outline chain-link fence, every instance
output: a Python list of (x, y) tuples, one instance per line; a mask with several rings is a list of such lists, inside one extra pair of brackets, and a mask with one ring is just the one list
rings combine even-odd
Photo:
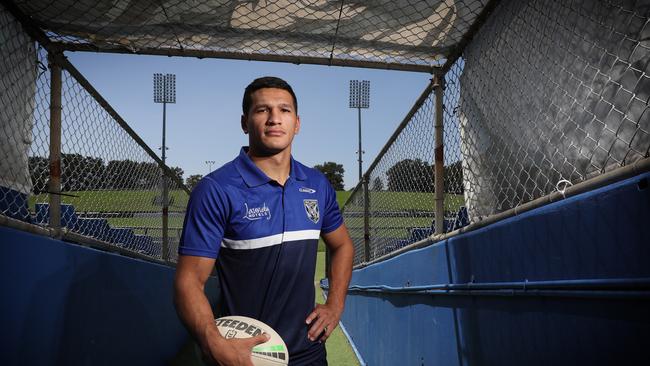
[[(224, 1), (114, 3), (116, 2), (66, 1), (5, 1), (14, 13), (47, 34), (45, 41), (63, 49), (237, 58), (390, 68), (418, 71), (438, 70), (443, 108), (437, 109), (434, 88), (429, 86), (367, 172), (364, 180), (351, 196), (344, 213), (357, 249), (356, 263), (366, 262), (432, 236), (436, 221), (445, 232), (495, 216), (555, 192), (647, 157), (650, 144), (649, 4), (645, 2), (609, 1), (465, 1), (325, 2), (321, 1), (244, 3)], [(161, 203), (158, 160), (96, 97), (64, 66), (63, 80), (61, 198), (67, 205), (62, 216), (64, 226), (68, 217), (86, 220), (97, 219), (102, 228), (90, 230), (99, 239), (107, 229), (126, 228), (125, 232), (155, 238)], [(53, 176), (49, 157), (50, 72), (43, 54), (4, 10), (2, 14), (2, 111), (2, 149), (7, 158), (0, 163), (3, 213), (18, 219), (40, 221), (47, 211), (46, 199), (59, 194), (50, 188)], [(181, 209), (185, 196), (172, 190), (172, 211)], [(108, 192), (129, 192), (114, 195), (130, 198), (123, 204)], [(85, 222), (70, 224), (80, 233)]]
[[(181, 180), (182, 172), (177, 169), (167, 170), (164, 183), (160, 161), (146, 145), (130, 131), (124, 128), (124, 122), (116, 120), (116, 115), (95, 91), (89, 91), (73, 72), (53, 58), (48, 59), (48, 52), (27, 35), (22, 27), (4, 8), (0, 7), (0, 107), (2, 127), (0, 131), (0, 148), (4, 157), (0, 161), (0, 213), (15, 220), (42, 226), (60, 225), (66, 231), (93, 238), (121, 250), (159, 259), (175, 260), (188, 193)], [(60, 96), (60, 131), (51, 118), (53, 95), (52, 68), (62, 66)], [(60, 201), (60, 220), (50, 221), (57, 209), (50, 210), (53, 197)], [(166, 201), (168, 207), (168, 235), (162, 232), (163, 210)], [(167, 201), (163, 196), (163, 184), (169, 188)], [(162, 255), (165, 240), (169, 254)]]
[(50, 38), (74, 50), (94, 50), (171, 55), (251, 59), (335, 65), (360, 65), (383, 68), (390, 64), (392, 68), (431, 72), (431, 67), (442, 65), (445, 56), (463, 37), (485, 6), (487, 0), (449, 0), (337, 1), (310, 0), (244, 1), (215, 0), (122, 2), (87, 0), (60, 0), (55, 2), (43, 0), (17, 1), (16, 6), (49, 32)]
[[(444, 70), (444, 176), (444, 231), (448, 232), (470, 223), (474, 223), (589, 179), (648, 157), (650, 146), (650, 42), (650, 4), (642, 5), (619, 1), (511, 1), (501, 1), (457, 61)], [(394, 136), (366, 173), (368, 192), (364, 197), (363, 183), (357, 187), (344, 209), (344, 216), (352, 234), (357, 252), (354, 264), (363, 263), (424, 239), (434, 233), (434, 127), (436, 112), (433, 107), (434, 93), (433, 89), (413, 107), (417, 110), (406, 124), (400, 125)], [(362, 219), (366, 196), (369, 223), (366, 228)]]

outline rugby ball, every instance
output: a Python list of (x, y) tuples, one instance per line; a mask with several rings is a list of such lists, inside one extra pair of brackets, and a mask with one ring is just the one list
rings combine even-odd
[(255, 366), (271, 366), (288, 365), (289, 355), (287, 348), (283, 340), (276, 331), (266, 324), (258, 320), (249, 317), (239, 316), (228, 316), (215, 319), (216, 325), (222, 336), (227, 339), (236, 338), (249, 338), (264, 333), (268, 334), (270, 337), (269, 341), (255, 346), (252, 350), (252, 361)]

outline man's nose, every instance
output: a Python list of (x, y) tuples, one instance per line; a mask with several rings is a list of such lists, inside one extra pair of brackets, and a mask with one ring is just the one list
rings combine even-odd
[(281, 123), (280, 112), (278, 109), (273, 108), (272, 110), (271, 108), (269, 115), (268, 114), (267, 124), (272, 124), (272, 125)]

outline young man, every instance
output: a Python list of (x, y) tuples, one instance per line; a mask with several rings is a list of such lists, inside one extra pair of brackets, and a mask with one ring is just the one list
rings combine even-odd
[[(200, 346), (207, 360), (222, 365), (251, 365), (251, 348), (267, 340), (266, 334), (247, 339), (226, 339), (221, 336), (214, 323), (215, 316), (234, 315), (248, 316), (267, 323), (281, 335), (288, 347), (291, 365), (327, 365), (324, 343), (337, 325), (342, 313), (352, 268), (353, 246), (340, 214), (334, 191), (323, 174), (298, 162), (291, 157), (291, 144), (300, 127), (296, 97), (291, 87), (280, 78), (264, 77), (255, 80), (246, 88), (243, 99), (242, 129), (249, 137), (249, 147), (242, 148), (238, 157), (205, 177), (192, 192), (186, 214), (175, 281), (175, 302), (179, 316)], [(326, 304), (314, 306), (315, 298), (313, 276), (319, 235), (323, 238), (331, 253), (331, 268), (330, 291)], [(221, 289), (221, 300), (216, 314), (213, 313), (204, 293), (204, 285), (216, 263)]]

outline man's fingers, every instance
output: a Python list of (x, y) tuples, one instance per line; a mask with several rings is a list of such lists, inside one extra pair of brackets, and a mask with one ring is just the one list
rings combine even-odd
[(318, 312), (317, 314), (316, 309), (314, 309), (309, 315), (306, 319), (306, 324), (311, 324), (312, 321), (318, 317)]
[(338, 325), (334, 324), (331, 324), (324, 328), (325, 332), (325, 333), (323, 337), (325, 339), (327, 339), (331, 334), (336, 327)]
[(251, 348), (255, 346), (266, 342), (270, 340), (270, 336), (266, 333), (263, 333), (256, 336), (247, 339), (250, 341)]
[(322, 332), (324, 328), (325, 324), (326, 325), (324, 317), (318, 317), (316, 321), (312, 324), (308, 332), (310, 340), (315, 341)]

